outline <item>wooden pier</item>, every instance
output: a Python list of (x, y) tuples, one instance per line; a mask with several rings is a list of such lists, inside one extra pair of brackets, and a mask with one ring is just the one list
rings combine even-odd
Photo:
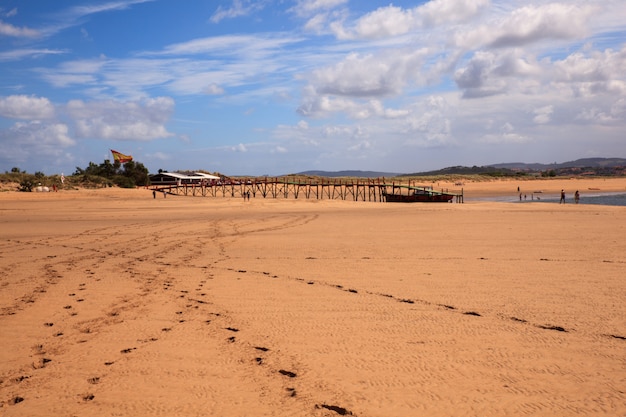
[(250, 178), (227, 181), (218, 181), (204, 182), (197, 184), (184, 184), (150, 185), (151, 189), (173, 195), (208, 197), (221, 197), (242, 198), (248, 195), (252, 198), (280, 198), (287, 199), (292, 198), (363, 201), (374, 202), (385, 202), (386, 194), (409, 193), (419, 191), (452, 195), (455, 203), (463, 203), (463, 189), (455, 191), (445, 189), (437, 190), (430, 186), (423, 186), (412, 180), (387, 182), (384, 178), (370, 179), (332, 179), (294, 180), (286, 178), (263, 178)]

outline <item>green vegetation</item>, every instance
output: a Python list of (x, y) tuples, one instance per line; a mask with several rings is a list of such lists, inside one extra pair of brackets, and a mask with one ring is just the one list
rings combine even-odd
[(84, 169), (77, 167), (73, 175), (83, 182), (99, 184), (111, 186), (116, 185), (123, 188), (133, 188), (137, 186), (144, 186), (149, 185), (149, 174), (148, 170), (143, 164), (133, 161), (127, 162), (123, 165), (116, 161), (112, 164), (109, 160), (105, 160), (102, 164), (97, 165), (91, 161), (88, 167)]
[(16, 188), (20, 191), (24, 191), (28, 192), (33, 190), (37, 185), (48, 186), (53, 184), (42, 172), (37, 172), (34, 174), (30, 174), (25, 171), (23, 171), (16, 167), (13, 167), (10, 172), (8, 171), (3, 174), (0, 174), (0, 183), (3, 187), (8, 184), (20, 184)]
[[(113, 163), (106, 159), (102, 164), (98, 165), (92, 162), (84, 169), (77, 167), (73, 174), (65, 177), (63, 183), (59, 174), (47, 176), (41, 172), (31, 174), (16, 167), (0, 175), (0, 189), (11, 189), (26, 192), (30, 192), (39, 186), (51, 188), (55, 186), (61, 189), (71, 189), (76, 187), (91, 188), (97, 188), (117, 186), (124, 188), (131, 188), (149, 185), (148, 169), (141, 163), (133, 161), (128, 162), (122, 165), (117, 160)], [(14, 188), (10, 184), (20, 184)]]

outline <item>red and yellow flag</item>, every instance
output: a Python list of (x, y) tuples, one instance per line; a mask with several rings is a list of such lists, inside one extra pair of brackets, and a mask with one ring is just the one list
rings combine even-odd
[(111, 149), (111, 152), (115, 161), (118, 161), (123, 164), (124, 163), (132, 161), (133, 157), (129, 155), (125, 155), (117, 151)]

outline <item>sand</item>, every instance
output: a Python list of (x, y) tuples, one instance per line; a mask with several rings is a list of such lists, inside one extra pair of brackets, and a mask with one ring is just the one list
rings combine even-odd
[[(0, 192), (0, 415), (7, 416), (399, 416), (626, 416), (626, 240), (626, 208), (594, 205), (484, 202), (477, 197), (516, 195), (519, 189), (558, 195), (559, 191), (625, 191), (626, 178), (607, 180), (500, 181), (464, 184), (465, 204), (395, 204), (320, 200), (253, 199), (169, 196), (153, 199), (150, 190), (83, 190), (52, 193)], [(435, 185), (456, 189), (453, 183)]]

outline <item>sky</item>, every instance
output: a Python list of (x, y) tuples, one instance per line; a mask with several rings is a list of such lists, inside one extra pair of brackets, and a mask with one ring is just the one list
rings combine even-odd
[(68, 174), (111, 158), (110, 149), (130, 155), (151, 171), (202, 170), (230, 175), (274, 176), (313, 170), (357, 170), (402, 173), (422, 172), (460, 165), (477, 166), (508, 162), (553, 163), (591, 157), (626, 157), (626, 0), (433, 0), (429, 1), (325, 0), (114, 0), (100, 1), (0, 0), (0, 173), (17, 168), (31, 173)]

